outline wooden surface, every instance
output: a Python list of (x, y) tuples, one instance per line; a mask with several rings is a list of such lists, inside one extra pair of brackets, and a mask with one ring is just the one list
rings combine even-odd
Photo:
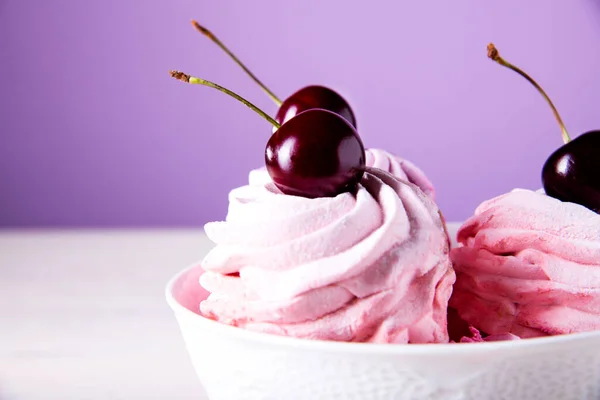
[(203, 392), (190, 363), (174, 317), (164, 299), (164, 287), (171, 276), (204, 255), (211, 245), (201, 231), (65, 231), (25, 232), (5, 231), (0, 233), (0, 400), (61, 399), (204, 399)]
[(109, 231), (56, 230), (52, 231), (0, 231), (0, 400), (75, 399), (79, 400), (112, 399), (207, 399), (188, 358), (176, 321), (164, 299), (164, 288), (168, 280), (181, 269), (201, 258), (212, 246), (201, 230)]

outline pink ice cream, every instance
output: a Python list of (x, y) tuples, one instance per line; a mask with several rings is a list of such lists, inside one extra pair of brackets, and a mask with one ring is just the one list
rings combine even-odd
[(457, 280), (450, 303), (465, 321), (491, 335), (511, 333), (523, 338), (588, 331), (600, 329), (600, 215), (580, 205), (559, 201), (542, 193), (518, 189), (480, 204), (473, 216), (458, 231), (458, 241), (464, 246), (453, 249), (451, 254), (457, 274)]
[(212, 294), (199, 306), (203, 315), (224, 323), (256, 331), (303, 338), (343, 341), (389, 343), (423, 343), (448, 342), (447, 323), (447, 305), (455, 278), (449, 256), (449, 241), (438, 208), (416, 185), (400, 181), (384, 171), (370, 169), (364, 176), (356, 193), (344, 193), (332, 198), (310, 199), (282, 194), (270, 181), (263, 184), (254, 183), (231, 191), (227, 221), (210, 223), (205, 226), (206, 233), (217, 245), (201, 262), (205, 271), (199, 283)]
[[(400, 180), (407, 181), (416, 185), (428, 196), (432, 199), (435, 199), (435, 191), (433, 185), (421, 169), (412, 163), (408, 161), (383, 150), (370, 148), (365, 151), (366, 157), (366, 166), (380, 169), (388, 172)], [(250, 184), (256, 184), (261, 185), (270, 182), (271, 179), (265, 167), (250, 171), (249, 179)]]

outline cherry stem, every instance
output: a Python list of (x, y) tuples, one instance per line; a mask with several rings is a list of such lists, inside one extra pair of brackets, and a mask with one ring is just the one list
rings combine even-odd
[(527, 74), (519, 68), (506, 61), (500, 56), (498, 51), (494, 45), (491, 42), (487, 47), (487, 52), (488, 57), (499, 64), (516, 72), (523, 77), (533, 85), (545, 99), (551, 108), (558, 123), (561, 129), (563, 142), (567, 143), (571, 141), (571, 139), (563, 122), (556, 108), (552, 102), (549, 97), (541, 87)]
[(230, 90), (210, 81), (195, 77), (189, 75), (179, 71), (169, 71), (170, 75), (174, 78), (181, 81), (192, 84), (197, 84), (206, 86), (211, 87), (225, 93), (239, 101), (254, 111), (270, 123), (277, 129), (279, 129), (281, 125), (266, 113), (262, 110), (247, 100)]
[(227, 53), (238, 66), (242, 68), (251, 79), (262, 88), (263, 91), (275, 102), (277, 106), (282, 106), (282, 101), (271, 91), (230, 51), (211, 31), (206, 28), (202, 26), (196, 21), (192, 20), (192, 24), (197, 31), (201, 33), (207, 37), (212, 41), (226, 53)]

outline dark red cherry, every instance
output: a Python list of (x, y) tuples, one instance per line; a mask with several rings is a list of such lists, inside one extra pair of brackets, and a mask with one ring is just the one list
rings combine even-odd
[(286, 122), (296, 115), (304, 111), (317, 108), (331, 111), (339, 115), (345, 119), (356, 129), (356, 120), (353, 112), (347, 101), (340, 95), (336, 92), (326, 87), (313, 85), (302, 88), (283, 101), (274, 119), (281, 124)]
[(468, 338), (472, 337), (472, 333), (470, 330), (470, 325), (464, 320), (459, 315), (457, 310), (451, 307), (448, 307), (447, 312), (447, 324), (449, 336), (450, 340), (459, 343), (464, 336)]
[(591, 131), (581, 135), (572, 141), (556, 108), (548, 96), (538, 83), (532, 78), (519, 68), (503, 59), (494, 45), (490, 43), (487, 49), (489, 58), (503, 66), (513, 70), (530, 82), (544, 98), (552, 110), (561, 130), (563, 140), (565, 144), (554, 152), (546, 161), (542, 170), (542, 181), (546, 194), (562, 201), (577, 203), (594, 211), (600, 213), (600, 131)]
[(545, 193), (560, 200), (580, 204), (600, 214), (600, 131), (590, 131), (575, 138), (555, 151), (548, 159), (544, 165), (542, 172), (542, 180)]
[(265, 161), (268, 172), (276, 186), (285, 194), (311, 198), (335, 196), (343, 192), (354, 190), (363, 175), (365, 164), (365, 152), (363, 144), (356, 130), (348, 121), (332, 111), (321, 109), (310, 109), (297, 115), (283, 124), (271, 137), (267, 144), (265, 152)]

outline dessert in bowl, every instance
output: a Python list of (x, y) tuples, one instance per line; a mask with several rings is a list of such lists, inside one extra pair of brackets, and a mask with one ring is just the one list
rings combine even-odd
[[(532, 399), (596, 399), (600, 391), (600, 353), (600, 331), (522, 340), (473, 343), (397, 344), (405, 341), (372, 340), (368, 343), (347, 342), (347, 337), (322, 335), (334, 333), (339, 326), (298, 324), (299, 331), (281, 331), (281, 325), (253, 327), (217, 322), (210, 311), (203, 315), (201, 309), (211, 294), (200, 285), (206, 275), (201, 263), (181, 272), (167, 286), (167, 299), (174, 311), (194, 367), (210, 399), (293, 399), (336, 398), (385, 399), (491, 399), (523, 398)], [(449, 234), (455, 236), (456, 224), (449, 224)], [(239, 312), (234, 305), (228, 312)], [(399, 311), (408, 304), (398, 304)], [(225, 305), (232, 300), (224, 297)], [(380, 312), (376, 307), (371, 313)]]
[[(396, 168), (387, 152), (388, 163), (376, 165), (376, 150), (365, 150), (350, 114), (311, 105), (287, 118), (273, 119), (244, 99), (240, 100), (273, 124), (274, 131), (265, 148), (265, 169), (251, 172), (249, 184), (231, 191), (229, 211), (225, 221), (207, 224), (206, 233), (217, 245), (201, 262), (177, 275), (168, 285), (166, 295), (178, 321), (196, 371), (211, 399), (303, 399), (326, 398), (396, 399), (504, 399), (508, 398), (547, 399), (597, 399), (600, 394), (600, 331), (565, 334), (559, 331), (545, 332), (554, 336), (531, 338), (524, 329), (492, 329), (494, 325), (474, 319), (468, 294), (483, 297), (489, 287), (482, 285), (476, 293), (465, 279), (467, 269), (460, 270), (457, 295), (450, 299), (456, 277), (451, 261), (450, 236), (443, 218), (433, 200), (433, 191), (427, 179), (415, 179), (414, 169)], [(455, 307), (472, 336), (449, 340), (448, 302)], [(241, 98), (216, 84), (175, 71), (171, 75), (186, 82), (212, 86)], [(472, 245), (460, 235), (461, 244), (451, 252), (454, 256)], [(490, 288), (498, 298), (515, 302), (496, 285)], [(486, 273), (474, 267), (473, 282)], [(484, 311), (489, 320), (494, 320), (493, 307)], [(474, 257), (476, 266), (486, 261)]]
[[(167, 285), (166, 296), (179, 325), (194, 368), (210, 400), (247, 399), (362, 399), (366, 400), (517, 399), (596, 400), (600, 392), (600, 331), (509, 341), (496, 341), (480, 343), (418, 344), (385, 344), (346, 342), (304, 339), (252, 331), (220, 323), (200, 314), (199, 305), (210, 294), (198, 284), (203, 271), (200, 265), (194, 265), (178, 274)], [(455, 233), (455, 225), (449, 224), (451, 234)]]

